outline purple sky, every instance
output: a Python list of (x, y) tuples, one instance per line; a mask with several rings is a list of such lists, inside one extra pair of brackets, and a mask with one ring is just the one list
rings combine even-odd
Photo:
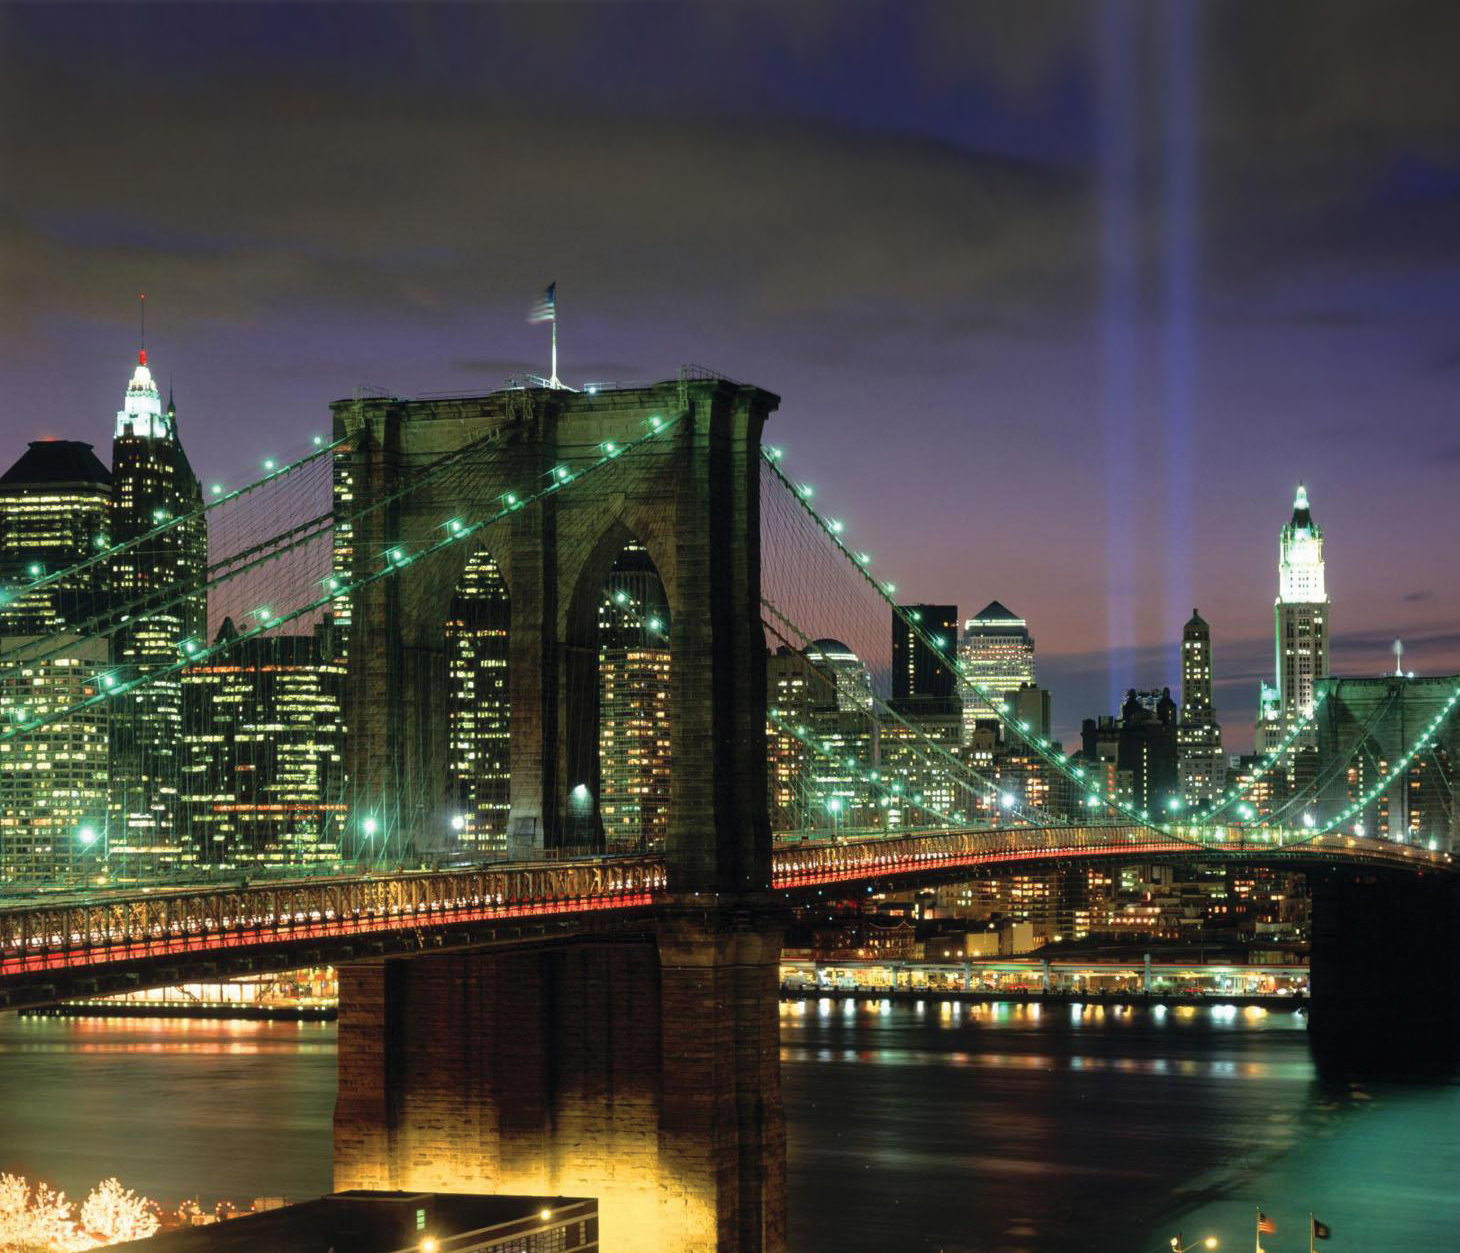
[(692, 360), (782, 394), (772, 438), (902, 593), (974, 611), (995, 596), (1029, 619), (1062, 735), (1129, 687), (1175, 683), (1178, 628), (1196, 605), (1214, 629), (1219, 711), (1231, 747), (1247, 746), (1258, 678), (1269, 675), (1277, 535), (1300, 477), (1327, 534), (1337, 669), (1382, 671), (1398, 634), (1416, 671), (1460, 670), (1460, 92), (1454, 88), (1460, 5), (1253, 3), (827, 3), (205, 5), (0, 7), (0, 304), (6, 462), (40, 433), (107, 442), (135, 348), (135, 293), (148, 292), (150, 357), (159, 375), (175, 377), (184, 439), (202, 477), (224, 476), (324, 425), (327, 403), (366, 382), (401, 394), (492, 387), (510, 372), (545, 369), (545, 337), (523, 314), (545, 281), (559, 281), (564, 378), (662, 378)]

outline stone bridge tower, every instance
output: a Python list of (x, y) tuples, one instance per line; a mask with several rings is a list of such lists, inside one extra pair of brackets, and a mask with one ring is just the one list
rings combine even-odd
[[(340, 1087), (335, 1119), (335, 1185), (594, 1195), (601, 1199), (606, 1249), (772, 1251), (784, 1249), (784, 1135), (779, 1092), (777, 969), (783, 924), (769, 901), (771, 840), (766, 806), (765, 647), (760, 621), (760, 435), (777, 397), (718, 378), (682, 378), (673, 383), (587, 394), (533, 387), (456, 399), (343, 401), (334, 405), (337, 498), (356, 518), (337, 538), (337, 568), (363, 575), (395, 560), (403, 568), (357, 592), (348, 605), (351, 839), (382, 838), (404, 850), (444, 850), (449, 839), (444, 621), (471, 552), (488, 549), (510, 594), (510, 853), (515, 859), (587, 852), (577, 798), (597, 795), (597, 617), (605, 579), (627, 541), (641, 543), (660, 574), (669, 606), (671, 783), (665, 853), (673, 902), (625, 933), (502, 952), (443, 954), (345, 966), (341, 973)], [(560, 490), (502, 515), (470, 540), (417, 559), (453, 522), (487, 519), (557, 479)], [(618, 459), (578, 480), (580, 472), (609, 452)], [(616, 455), (654, 430), (652, 441)]]

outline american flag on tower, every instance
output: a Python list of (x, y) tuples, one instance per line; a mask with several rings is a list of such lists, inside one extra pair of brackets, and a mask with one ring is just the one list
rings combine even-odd
[(530, 323), (556, 322), (556, 298), (555, 293), (556, 283), (553, 282), (545, 289), (532, 308), (528, 319)]

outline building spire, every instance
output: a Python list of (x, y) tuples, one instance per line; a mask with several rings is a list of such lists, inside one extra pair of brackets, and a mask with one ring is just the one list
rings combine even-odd
[(139, 365), (145, 366), (147, 362), (145, 343), (145, 293), (139, 293), (139, 352), (138, 359)]
[(1294, 502), (1294, 510), (1308, 510), (1309, 506), (1308, 498), (1305, 485), (1300, 481), (1297, 487)]

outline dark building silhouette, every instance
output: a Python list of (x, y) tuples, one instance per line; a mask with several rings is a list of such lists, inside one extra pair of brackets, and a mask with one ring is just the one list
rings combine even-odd
[(936, 640), (941, 640), (949, 658), (954, 657), (958, 632), (958, 618), (956, 605), (913, 604), (900, 607), (913, 621), (912, 625), (895, 611), (892, 616), (892, 704), (901, 712), (946, 712), (956, 708), (956, 683), (953, 668), (939, 660), (917, 632), (917, 626)]
[(1113, 760), (1115, 786), (1119, 794), (1153, 815), (1165, 812), (1168, 802), (1179, 795), (1177, 732), (1178, 728), (1178, 708), (1167, 687), (1158, 692), (1129, 690), (1118, 719), (1107, 716), (1083, 720), (1081, 757), (1108, 770)]

